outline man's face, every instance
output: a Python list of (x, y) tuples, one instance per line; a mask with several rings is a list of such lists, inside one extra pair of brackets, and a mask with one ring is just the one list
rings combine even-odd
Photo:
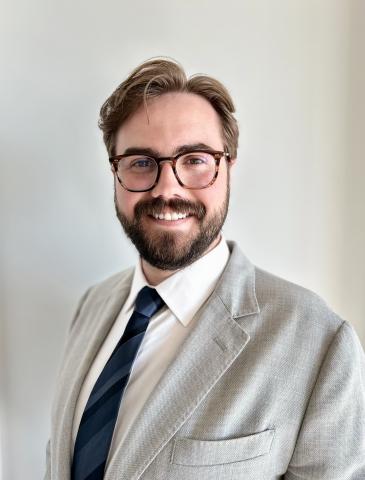
[[(190, 190), (180, 186), (169, 163), (162, 163), (159, 183), (149, 192), (129, 192), (120, 185), (115, 176), (115, 202), (117, 215), (126, 233), (131, 239), (143, 259), (155, 267), (164, 270), (176, 270), (190, 264), (214, 246), (219, 240), (219, 234), (227, 213), (229, 197), (229, 174), (226, 160), (222, 157), (217, 179), (210, 187), (198, 190)], [(207, 100), (200, 96), (188, 93), (169, 93), (148, 101), (148, 118), (144, 106), (140, 107), (120, 128), (116, 137), (116, 155), (124, 154), (127, 149), (135, 148), (152, 150), (160, 157), (172, 156), (184, 146), (204, 144), (213, 150), (223, 151), (222, 131), (219, 116)], [(187, 217), (175, 220), (157, 219), (152, 215), (157, 213), (190, 213)]]

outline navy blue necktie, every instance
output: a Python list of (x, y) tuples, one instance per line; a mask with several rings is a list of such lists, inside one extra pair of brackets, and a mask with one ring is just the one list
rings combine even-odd
[(155, 290), (145, 286), (139, 293), (136, 300), (134, 310), (122, 336), (101, 373), (93, 388), (83, 414), (80, 424), (75, 443), (71, 475), (71, 480), (99, 480), (103, 479), (105, 467), (122, 396), (130, 375), (134, 361), (151, 317), (161, 308), (164, 302)]

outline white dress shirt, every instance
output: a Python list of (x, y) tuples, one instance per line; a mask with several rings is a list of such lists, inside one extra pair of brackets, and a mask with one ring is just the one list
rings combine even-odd
[[(166, 305), (152, 317), (134, 362), (128, 383), (123, 394), (118, 416), (109, 453), (109, 461), (117, 446), (123, 440), (132, 424), (166, 369), (173, 359), (182, 343), (192, 330), (195, 322), (194, 316), (212, 293), (224, 269), (229, 257), (229, 251), (226, 241), (222, 238), (218, 245), (205, 255), (187, 267), (178, 271), (155, 287)], [(139, 261), (136, 266), (129, 295), (119, 315), (113, 325), (94, 361), (86, 377), (80, 392), (76, 407), (73, 426), (73, 440), (74, 444), (83, 412), (93, 387), (95, 383), (121, 337), (128, 321), (133, 311), (135, 301), (138, 293), (144, 286), (149, 285), (144, 275)]]

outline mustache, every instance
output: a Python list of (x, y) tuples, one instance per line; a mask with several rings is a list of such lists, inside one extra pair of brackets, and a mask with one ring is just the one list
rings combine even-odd
[(206, 209), (203, 203), (199, 202), (191, 202), (187, 200), (181, 199), (174, 199), (166, 200), (162, 198), (155, 198), (148, 200), (142, 200), (138, 202), (135, 206), (134, 210), (136, 221), (140, 220), (143, 215), (151, 215), (160, 213), (164, 210), (168, 208), (178, 213), (188, 214), (196, 216), (198, 220), (202, 220), (206, 214)]

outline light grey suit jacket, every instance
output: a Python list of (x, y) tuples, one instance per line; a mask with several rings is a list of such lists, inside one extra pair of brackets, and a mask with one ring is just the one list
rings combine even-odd
[[(288, 480), (365, 480), (365, 390), (364, 353), (351, 326), (333, 313), (319, 297), (305, 289), (278, 278), (253, 266), (234, 243), (229, 243), (232, 255), (214, 292), (198, 313), (199, 318), (191, 334), (184, 343), (129, 432), (125, 441), (119, 445), (106, 470), (105, 480), (270, 480), (284, 478)], [(83, 298), (70, 329), (53, 405), (51, 438), (47, 450), (47, 465), (46, 480), (70, 480), (71, 433), (76, 401), (84, 378), (96, 354), (124, 303), (131, 285), (132, 270), (114, 276), (89, 290)]]

